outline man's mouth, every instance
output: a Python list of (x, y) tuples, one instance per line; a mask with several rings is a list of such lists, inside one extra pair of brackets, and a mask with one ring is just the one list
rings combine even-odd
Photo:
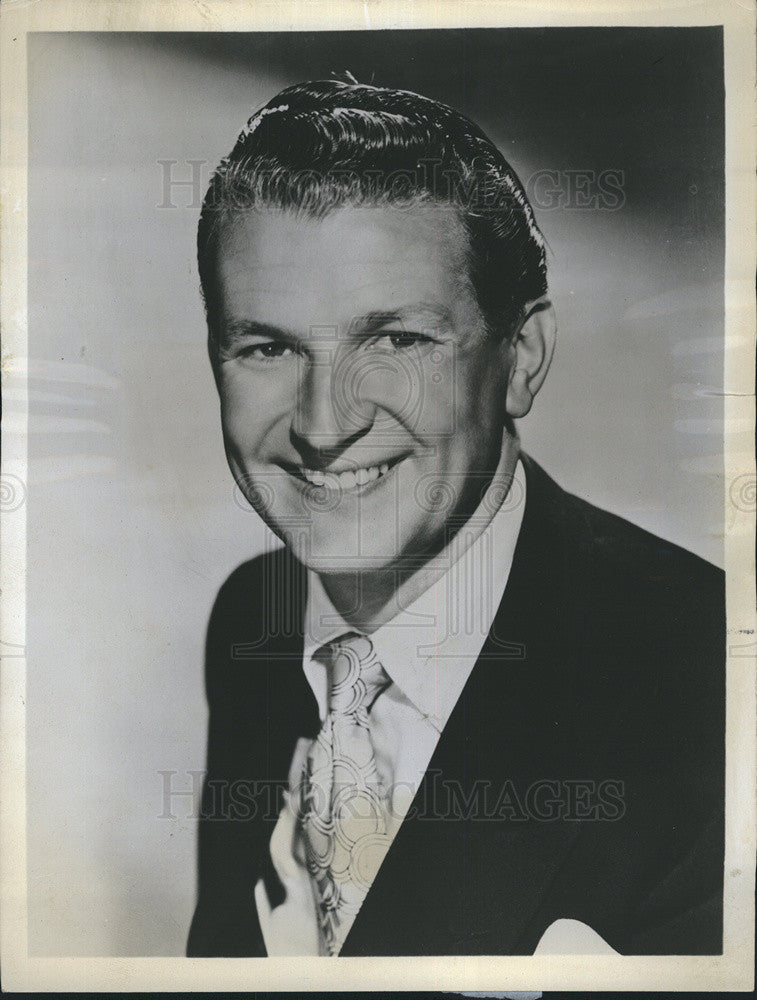
[(341, 471), (312, 469), (302, 466), (289, 466), (288, 471), (299, 479), (318, 489), (329, 490), (341, 492), (357, 489), (375, 482), (384, 476), (407, 455), (401, 455), (378, 464), (358, 468), (354, 467)]

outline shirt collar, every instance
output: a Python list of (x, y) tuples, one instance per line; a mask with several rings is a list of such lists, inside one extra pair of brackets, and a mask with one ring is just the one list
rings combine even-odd
[[(504, 593), (522, 521), (525, 502), (525, 473), (519, 459), (508, 492), (493, 515), (486, 505), (492, 502), (489, 495), (436, 559), (445, 570), (442, 576), (402, 611), (370, 634), (378, 657), (394, 683), (428, 721), (441, 732), (458, 699), (489, 632)], [(330, 600), (318, 575), (309, 569), (304, 638), (303, 669), (317, 699), (322, 719), (327, 713), (327, 682), (325, 665), (312, 657), (319, 647), (355, 629), (345, 622)], [(480, 524), (486, 518), (487, 524), (481, 531)]]

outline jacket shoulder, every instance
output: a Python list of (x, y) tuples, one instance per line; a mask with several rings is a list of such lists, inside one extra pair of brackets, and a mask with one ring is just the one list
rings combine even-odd
[(644, 734), (645, 754), (651, 764), (660, 759), (664, 745), (672, 755), (720, 767), (723, 747), (726, 630), (724, 573), (696, 555), (582, 499), (565, 492), (532, 462), (525, 506), (530, 538), (547, 538), (547, 542), (531, 541), (527, 548), (540, 562), (526, 577), (531, 603), (551, 601), (548, 611), (537, 612), (541, 633), (551, 633), (551, 639), (541, 640), (559, 648), (558, 661), (564, 664), (561, 687), (564, 712), (574, 711), (577, 728), (583, 726), (582, 707), (590, 703), (597, 733), (609, 746), (622, 732)]
[(563, 490), (529, 456), (524, 456), (527, 478), (526, 509), (522, 534), (529, 535), (528, 552), (537, 554), (548, 571), (558, 593), (568, 595), (568, 601), (611, 617), (613, 612), (627, 620), (636, 615), (636, 625), (640, 630), (657, 622), (671, 630), (682, 624), (697, 633), (706, 628), (724, 629), (725, 575), (722, 571), (697, 555), (585, 500)]
[(282, 571), (293, 560), (285, 548), (280, 547), (265, 552), (238, 565), (228, 576), (219, 589), (215, 605), (225, 607), (262, 595), (266, 589), (266, 584)]
[(239, 565), (227, 578), (221, 586), (215, 600), (211, 617), (211, 627), (234, 618), (240, 618), (250, 623), (258, 620), (272, 628), (283, 616), (291, 616), (293, 608), (299, 606), (305, 597), (305, 571), (286, 548), (281, 547), (262, 554)]
[(647, 668), (637, 668), (640, 683), (645, 674), (650, 688), (661, 695), (668, 686), (684, 700), (700, 701), (724, 688), (725, 616), (725, 573), (697, 555), (618, 516), (566, 493), (565, 500), (574, 528), (570, 544), (574, 586), (571, 606), (585, 609), (597, 630), (597, 642), (607, 651), (622, 646)]
[(716, 601), (723, 596), (725, 575), (723, 571), (699, 556), (619, 516), (599, 508), (572, 494), (564, 493), (565, 501), (580, 528), (574, 535), (583, 556), (599, 579), (622, 575), (643, 593), (648, 592), (660, 599), (667, 595), (674, 600), (679, 597), (689, 600), (698, 596)]
[(207, 696), (211, 705), (217, 696), (227, 698), (237, 684), (252, 683), (261, 665), (290, 653), (297, 644), (301, 627), (300, 612), (305, 598), (306, 577), (302, 568), (285, 548), (279, 548), (242, 563), (228, 577), (220, 587), (211, 612), (207, 630), (205, 655)]

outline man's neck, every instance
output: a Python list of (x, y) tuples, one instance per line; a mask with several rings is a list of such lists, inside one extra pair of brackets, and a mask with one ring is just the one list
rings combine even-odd
[[(426, 590), (437, 582), (448, 569), (448, 559), (439, 557), (453, 543), (465, 526), (469, 528), (464, 534), (464, 547), (455, 549), (455, 555), (458, 559), (488, 527), (508, 493), (511, 486), (519, 456), (519, 439), (505, 431), (500, 461), (475, 510), (469, 518), (459, 526), (453, 535), (445, 537), (443, 543), (426, 553), (414, 557), (412, 566), (396, 565), (378, 569), (366, 569), (341, 573), (322, 574), (321, 579), (325, 592), (344, 621), (356, 629), (368, 633), (372, 632), (406, 609)], [(487, 497), (496, 497), (497, 503), (486, 502)]]

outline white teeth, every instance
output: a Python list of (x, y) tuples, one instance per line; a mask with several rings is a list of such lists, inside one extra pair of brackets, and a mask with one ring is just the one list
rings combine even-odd
[(381, 465), (353, 470), (349, 470), (338, 474), (302, 468), (301, 472), (305, 479), (314, 486), (335, 490), (350, 490), (374, 481), (388, 472), (389, 467), (388, 463), (382, 463)]

